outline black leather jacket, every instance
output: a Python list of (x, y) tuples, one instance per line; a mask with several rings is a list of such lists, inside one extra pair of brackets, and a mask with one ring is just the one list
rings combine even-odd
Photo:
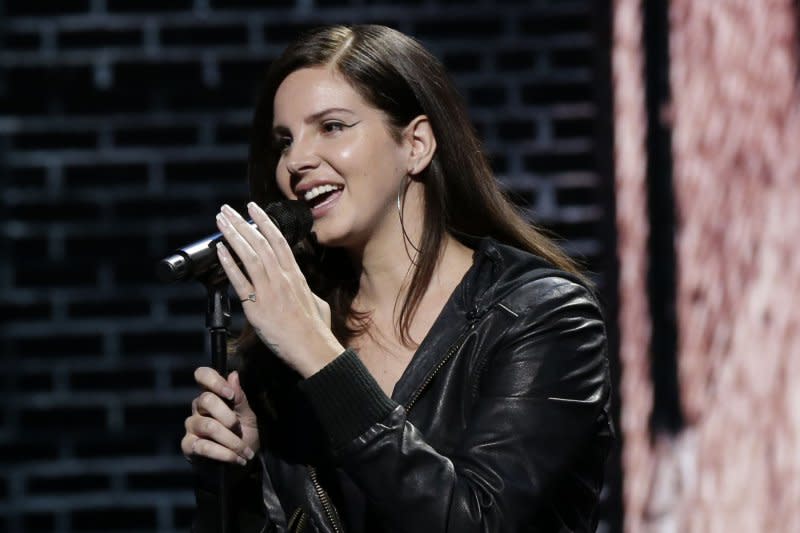
[[(539, 258), (485, 238), (477, 246), (474, 263), (445, 306), (388, 399), (353, 353), (349, 350), (317, 374), (299, 383), (275, 365), (249, 372), (245, 386), (251, 404), (261, 405), (262, 445), (259, 468), (237, 485), (232, 496), (237, 531), (380, 532), (594, 532), (605, 462), (614, 438), (609, 409), (610, 387), (604, 321), (594, 295), (577, 278), (550, 267)], [(198, 485), (198, 508), (194, 531), (218, 531), (215, 505), (209, 494)], [(263, 383), (280, 391), (271, 395), (264, 391)]]

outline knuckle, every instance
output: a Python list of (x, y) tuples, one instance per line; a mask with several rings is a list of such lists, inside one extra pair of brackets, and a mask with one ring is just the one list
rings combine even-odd
[(236, 448), (235, 452), (236, 451), (238, 455), (244, 455), (245, 449), (249, 446), (243, 441), (245, 440), (239, 439)]
[[(261, 236), (256, 243), (256, 247), (264, 253), (268, 253), (270, 250), (270, 246), (266, 239), (265, 239)], [(258, 256), (257, 252), (255, 256)]]
[(215, 398), (215, 395), (211, 392), (204, 392), (200, 397), (199, 405), (207, 409), (213, 406)]

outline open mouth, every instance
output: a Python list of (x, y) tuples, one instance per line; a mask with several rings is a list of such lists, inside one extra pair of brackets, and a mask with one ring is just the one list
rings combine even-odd
[(308, 204), (311, 209), (313, 209), (326, 203), (333, 196), (344, 188), (342, 185), (325, 184), (313, 188), (305, 192), (302, 198)]

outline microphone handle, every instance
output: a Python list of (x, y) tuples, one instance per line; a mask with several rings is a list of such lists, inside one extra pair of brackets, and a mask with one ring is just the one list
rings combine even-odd
[[(216, 249), (216, 244), (221, 241), (227, 245), (222, 233), (218, 232), (212, 235), (185, 246), (158, 262), (156, 274), (162, 282), (171, 282), (195, 279), (204, 279), (211, 275), (215, 277), (224, 273), (220, 267)], [(252, 220), (247, 220), (251, 225), (256, 226)]]

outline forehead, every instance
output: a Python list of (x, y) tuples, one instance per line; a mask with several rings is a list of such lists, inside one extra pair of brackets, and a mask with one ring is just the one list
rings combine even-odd
[(344, 108), (356, 111), (370, 107), (359, 94), (337, 70), (326, 66), (299, 69), (289, 74), (279, 86), (275, 94), (273, 105), (274, 123), (279, 124), (292, 119), (302, 119), (330, 108)]

